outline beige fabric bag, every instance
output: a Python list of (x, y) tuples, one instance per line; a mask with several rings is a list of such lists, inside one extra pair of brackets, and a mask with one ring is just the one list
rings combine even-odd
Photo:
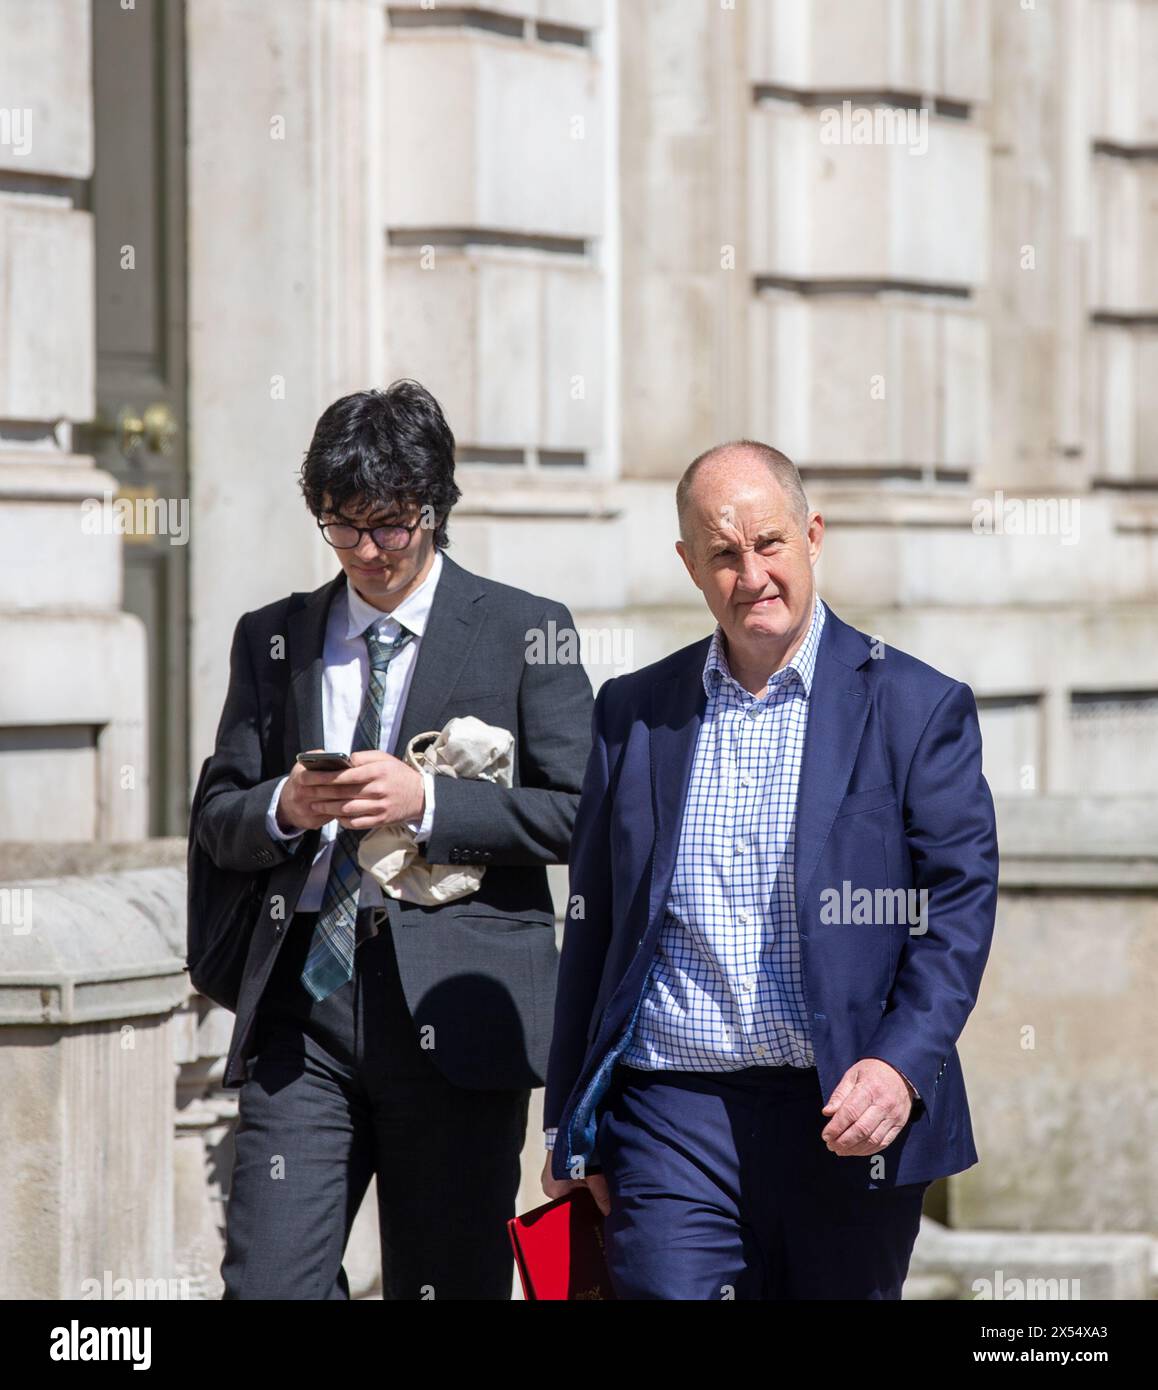
[[(359, 848), (359, 864), (373, 875), (387, 896), (433, 906), (477, 891), (486, 868), (481, 865), (431, 865), (421, 858), (412, 833), (402, 823), (377, 827), (362, 838)], [(506, 787), (512, 786), (514, 737), (508, 730), (487, 724), (472, 715), (450, 719), (441, 732), (429, 731), (414, 736), (408, 743), (404, 760), (419, 771), (429, 770), (440, 776), (479, 778)], [(415, 749), (429, 740), (420, 753)]]

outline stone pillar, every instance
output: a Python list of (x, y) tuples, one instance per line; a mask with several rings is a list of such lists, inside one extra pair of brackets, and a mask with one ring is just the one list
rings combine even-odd
[(1158, 1114), (1158, 1052), (1153, 1025), (1153, 1003), (1158, 982), (1158, 804), (1154, 797), (1047, 797), (1002, 800), (997, 811), (1003, 876), (993, 946), (977, 1004), (959, 1044), (981, 1163), (950, 1179), (950, 1221), (954, 1227), (1026, 1232), (1151, 1233), (1158, 1227), (1158, 1191), (1154, 1183), (1155, 1118)]
[(174, 1163), (174, 1226), (175, 1266), (179, 1277), (188, 1281), (188, 1297), (219, 1300), (224, 1288), (220, 1268), (225, 1246), (225, 1201), (233, 1157), (233, 1130), (237, 1115), (237, 1091), (221, 1089), (234, 1016), (200, 995), (192, 995), (174, 1017), (174, 1040), (177, 1064)]
[(121, 611), (121, 537), (101, 529), (105, 516), (83, 504), (100, 501), (115, 481), (73, 450), (73, 427), (94, 414), (94, 293), (92, 217), (81, 205), (93, 162), (92, 86), (89, 0), (46, 0), (33, 11), (21, 0), (0, 0), (0, 339), (0, 646), (7, 656), (0, 688), (0, 840), (124, 840), (142, 835), (146, 828), (145, 661), (142, 625)]
[(188, 996), (188, 981), (172, 938), (183, 929), (185, 878), (179, 867), (89, 872), (85, 877), (21, 877), (12, 871), (10, 847), (0, 889), (3, 947), (0, 963), (0, 1165), (13, 1179), (0, 1185), (0, 1229), (4, 1236), (4, 1259), (0, 1264), (0, 1298), (72, 1299), (104, 1296), (117, 1280), (134, 1280), (132, 1297), (181, 1296), (174, 1253), (173, 1164), (174, 1041), (171, 1015)]
[(261, 0), (200, 0), (187, 8), (189, 233), (190, 488), (194, 538), (190, 558), (190, 766), (194, 775), (211, 746), (226, 684), (231, 634), (241, 613), (297, 589), (313, 589), (337, 570), (297, 490), (296, 475), (320, 411), (340, 394), (382, 383), (381, 231), (378, 105), (385, 7), (374, 0), (297, 0), (289, 5)]

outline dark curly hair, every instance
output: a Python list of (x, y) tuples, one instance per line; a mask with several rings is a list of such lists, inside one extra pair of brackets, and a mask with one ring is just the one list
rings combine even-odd
[(319, 519), (326, 507), (339, 513), (373, 503), (430, 506), (436, 518), (433, 543), (444, 550), (448, 545), (446, 518), (462, 494), (454, 482), (455, 440), (436, 399), (417, 381), (401, 378), (384, 390), (370, 389), (342, 397), (327, 408), (318, 421), (300, 472), (300, 484), (308, 509)]

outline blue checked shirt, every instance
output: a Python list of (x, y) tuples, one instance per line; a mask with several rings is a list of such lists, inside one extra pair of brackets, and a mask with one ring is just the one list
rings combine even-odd
[(795, 904), (795, 811), (813, 673), (826, 611), (818, 596), (806, 638), (788, 664), (770, 677), (766, 694), (759, 700), (736, 681), (729, 671), (720, 627), (713, 633), (703, 673), (707, 702), (695, 750), (674, 873), (655, 956), (645, 986), (632, 1037), (621, 1059), (628, 1066), (659, 1070), (730, 1071), (757, 1065), (813, 1066), (814, 1058), (803, 986)]

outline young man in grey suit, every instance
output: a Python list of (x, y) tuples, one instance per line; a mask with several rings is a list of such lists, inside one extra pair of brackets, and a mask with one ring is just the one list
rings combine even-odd
[[(558, 954), (545, 866), (566, 861), (590, 738), (592, 688), (579, 662), (529, 660), (535, 633), (573, 628), (564, 605), (472, 574), (446, 556), (448, 514), (461, 494), (454, 482), (454, 439), (437, 403), (417, 382), (404, 381), (337, 400), (320, 418), (300, 475), (304, 497), (342, 568), (332, 582), (241, 616), (233, 640), (230, 681), (213, 754), (204, 767), (191, 833), (219, 869), (268, 875), (243, 972), (224, 1084), (241, 1088), (223, 1273), (226, 1299), (348, 1299), (342, 1254), (371, 1175), (376, 1173), (385, 1299), (508, 1299), (513, 1266), (504, 1222), (513, 1214), (531, 1087), (544, 1084)], [(357, 863), (358, 840), (375, 826), (407, 825), (428, 863), (484, 865), (480, 888), (436, 907), (394, 900)], [(469, 714), (515, 734), (514, 785), (421, 774), (402, 760), (411, 737)], [(353, 766), (338, 772), (306, 770), (296, 753), (322, 749), (351, 753)]]

